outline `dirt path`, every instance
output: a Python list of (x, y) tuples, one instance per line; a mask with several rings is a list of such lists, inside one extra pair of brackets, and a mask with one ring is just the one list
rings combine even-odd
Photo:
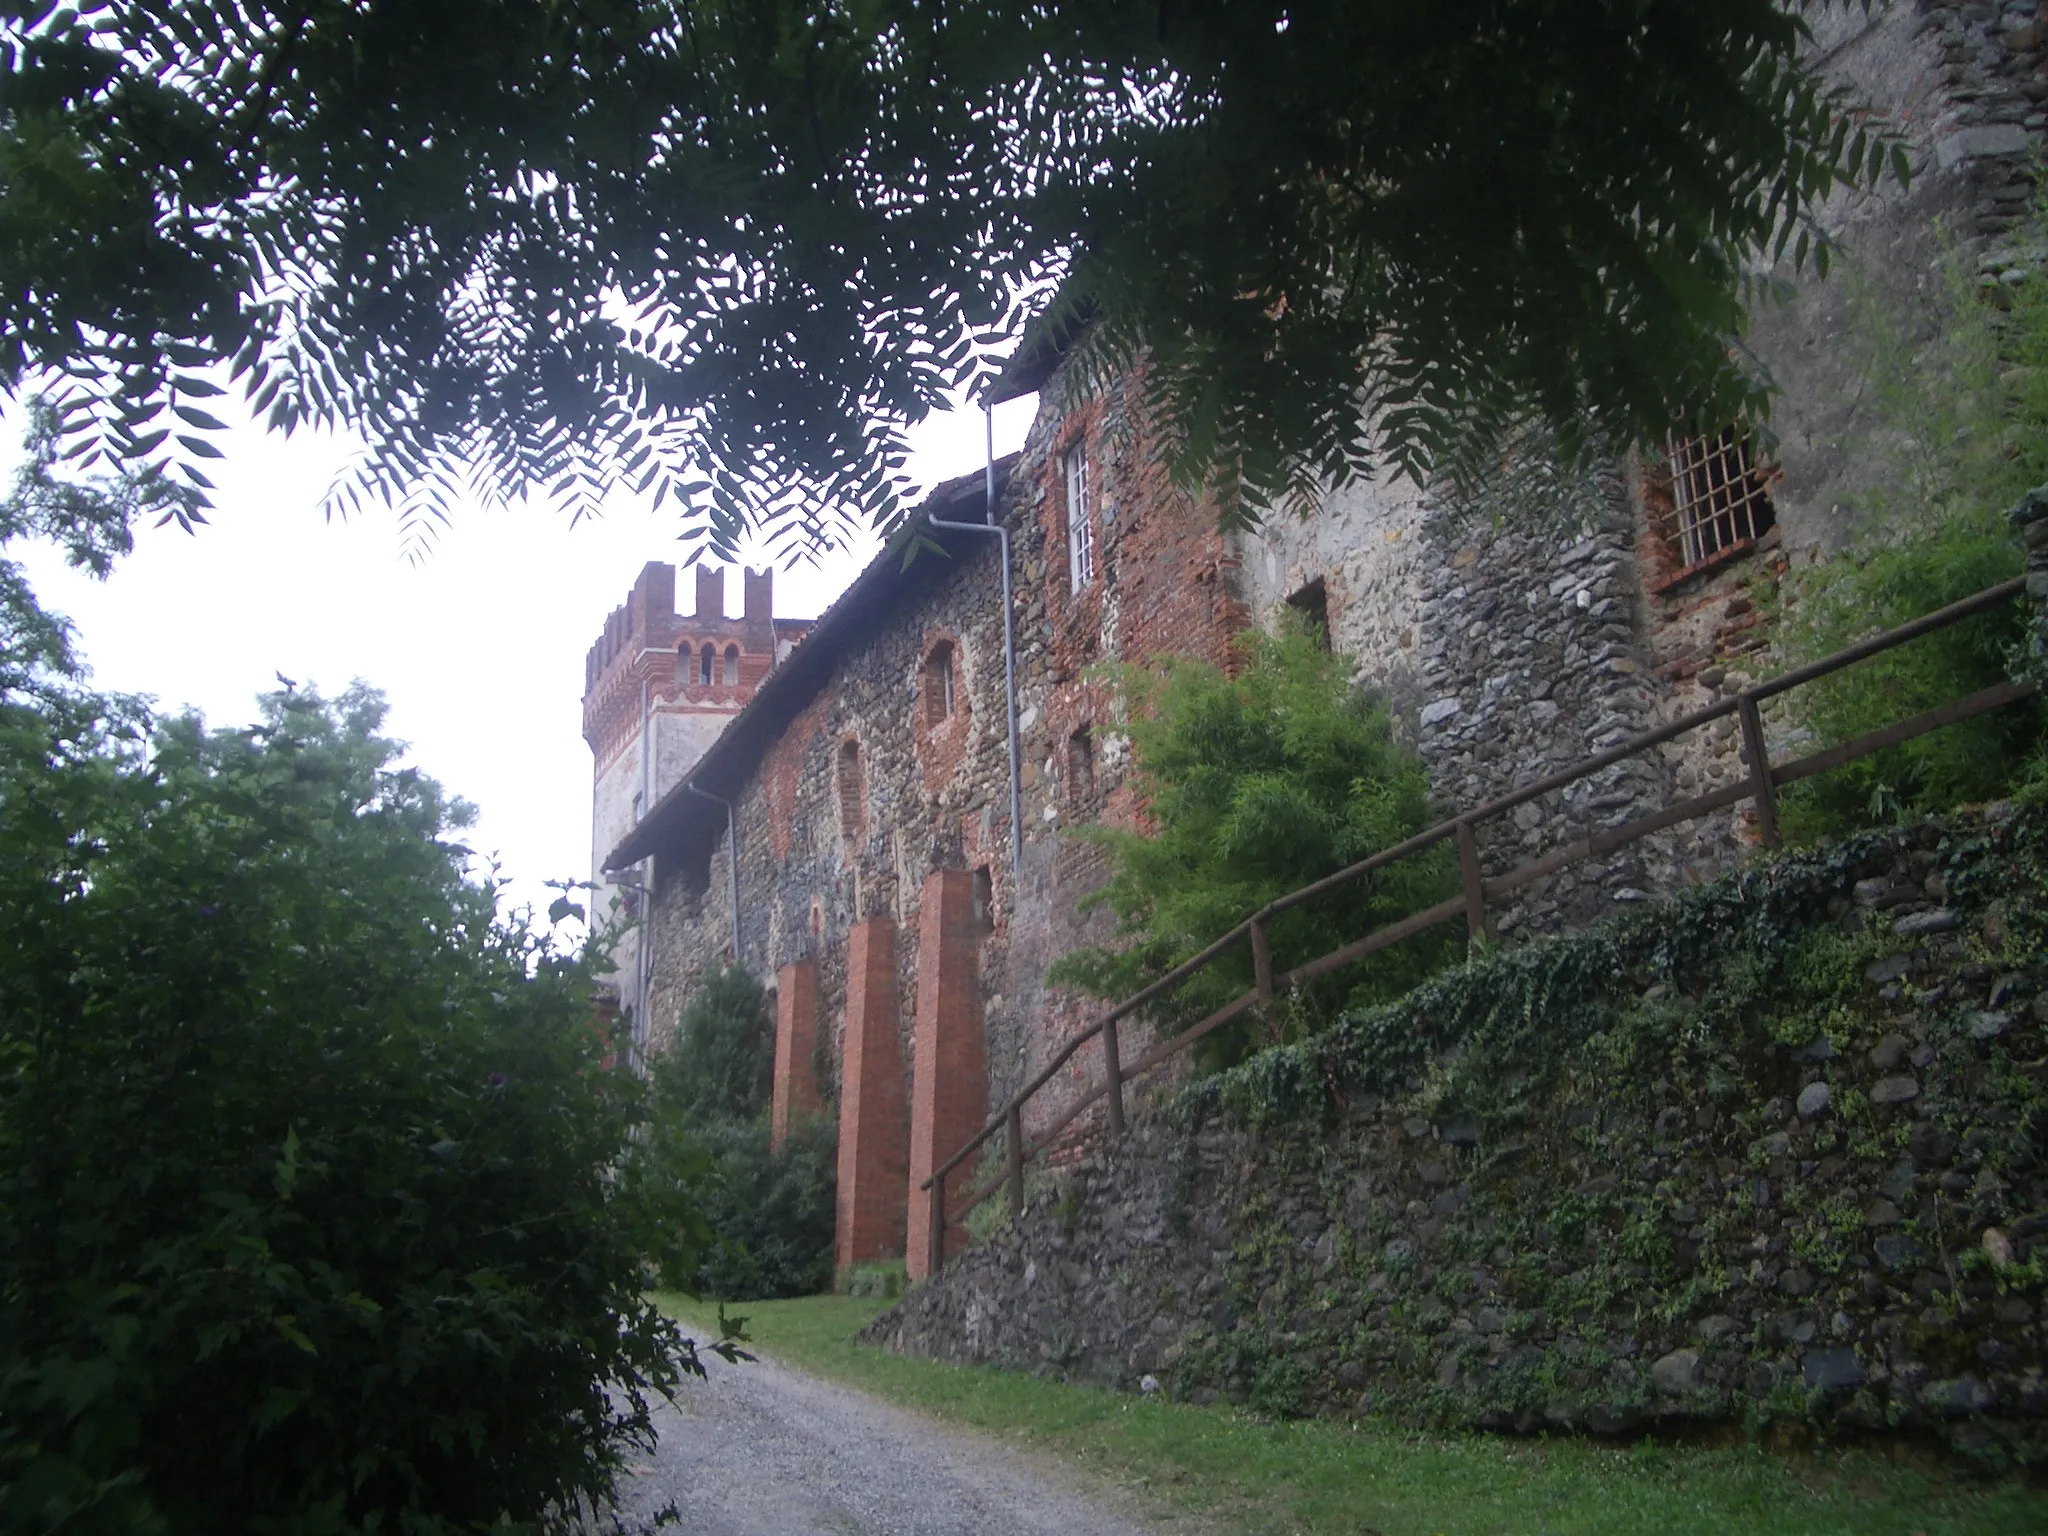
[(660, 1405), (655, 1414), (661, 1442), (649, 1464), (638, 1467), (624, 1490), (621, 1513), (627, 1531), (640, 1530), (665, 1503), (675, 1501), (687, 1536), (1053, 1536), (1151, 1536), (1151, 1531), (1062, 1484), (1058, 1472), (974, 1434), (943, 1426), (769, 1361), (731, 1367), (708, 1357), (709, 1380), (685, 1386), (675, 1407)]

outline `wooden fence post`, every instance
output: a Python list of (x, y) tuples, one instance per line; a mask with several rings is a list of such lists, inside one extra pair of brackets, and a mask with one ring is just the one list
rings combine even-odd
[(1276, 1016), (1272, 967), (1269, 939), (1264, 923), (1256, 918), (1249, 923), (1249, 931), (1259, 1008), (1269, 1037), (1277, 1040), (1279, 1033), (1279, 1021)]
[(1024, 1204), (1024, 1157), (1023, 1130), (1020, 1105), (1012, 1103), (1007, 1118), (1008, 1162), (1008, 1198), (1010, 1214), (1013, 1221), (1021, 1217)]
[(1101, 1030), (1106, 1078), (1107, 1111), (1110, 1130), (1113, 1135), (1121, 1135), (1125, 1128), (1125, 1113), (1123, 1095), (1123, 1080), (1117, 1024), (1113, 1017), (1104, 1022)]
[(1738, 712), (1745, 756), (1749, 767), (1749, 792), (1754, 802), (1759, 838), (1764, 848), (1777, 849), (1781, 841), (1777, 809), (1766, 744), (1758, 707), (1753, 696), (1746, 691), (1738, 698)]
[(1456, 834), (1468, 929), (1468, 938), (1472, 941), (1483, 941), (1486, 936), (1486, 915), (1483, 879), (1476, 836), (1470, 820), (1461, 820), (1456, 823)]

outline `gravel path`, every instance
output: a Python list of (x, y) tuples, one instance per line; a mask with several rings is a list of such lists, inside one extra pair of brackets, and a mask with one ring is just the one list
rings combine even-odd
[(938, 1424), (768, 1361), (732, 1366), (706, 1355), (709, 1380), (685, 1385), (675, 1406), (657, 1406), (658, 1450), (623, 1488), (621, 1514), (626, 1530), (637, 1530), (672, 1499), (682, 1514), (679, 1531), (697, 1536), (1044, 1536), (1150, 1536), (1147, 1530), (1060, 1483), (1057, 1473), (988, 1439)]

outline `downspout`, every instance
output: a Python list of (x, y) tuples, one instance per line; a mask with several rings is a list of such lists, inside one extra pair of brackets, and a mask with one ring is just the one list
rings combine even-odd
[(1021, 771), (1015, 667), (1016, 657), (1009, 534), (998, 520), (993, 433), (993, 405), (985, 402), (987, 454), (985, 481), (987, 523), (979, 524), (951, 521), (928, 515), (929, 525), (936, 529), (995, 535), (999, 542), (1004, 642), (1004, 653), (1011, 824), (1013, 897), (1021, 882), (1022, 813), (1021, 808)]
[(685, 785), (692, 793), (725, 807), (727, 815), (729, 846), (731, 936), (734, 967), (742, 967), (742, 962), (738, 870), (738, 840), (736, 810), (733, 802), (698, 788), (692, 780), (685, 779)]

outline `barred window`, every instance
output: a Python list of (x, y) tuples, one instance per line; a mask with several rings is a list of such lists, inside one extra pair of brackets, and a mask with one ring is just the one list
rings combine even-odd
[(1669, 458), (1679, 561), (1686, 570), (1751, 543), (1775, 524), (1775, 509), (1766, 487), (1766, 472), (1752, 463), (1745, 438), (1733, 427), (1716, 436), (1671, 440)]
[(1063, 461), (1065, 481), (1067, 528), (1071, 591), (1078, 593), (1093, 581), (1095, 573), (1095, 545), (1090, 503), (1090, 477), (1085, 445), (1077, 445), (1066, 454)]

